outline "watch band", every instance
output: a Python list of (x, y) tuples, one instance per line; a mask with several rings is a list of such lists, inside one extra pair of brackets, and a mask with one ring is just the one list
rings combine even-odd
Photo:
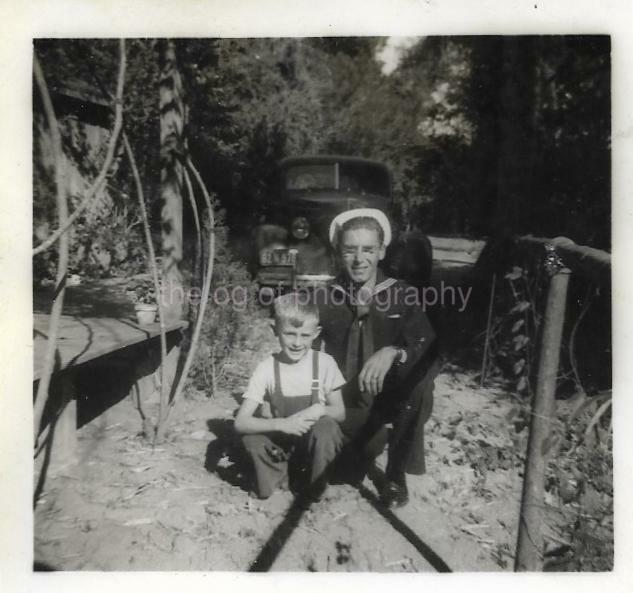
[(408, 357), (406, 349), (402, 348), (398, 348), (397, 351), (397, 357), (395, 363), (397, 366), (401, 365), (405, 363)]

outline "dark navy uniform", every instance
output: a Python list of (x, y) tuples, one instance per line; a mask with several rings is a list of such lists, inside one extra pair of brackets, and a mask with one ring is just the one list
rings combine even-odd
[[(367, 306), (359, 306), (353, 287), (339, 282), (332, 285), (326, 293), (317, 291), (316, 296), (320, 314), (321, 334), (325, 351), (333, 357), (345, 374), (346, 384), (342, 392), (346, 409), (346, 419), (342, 426), (343, 432), (358, 452), (372, 459), (384, 448), (385, 424), (390, 422), (393, 426), (389, 446), (388, 475), (421, 474), (425, 472), (423, 436), (425, 424), (432, 410), (434, 379), (438, 370), (436, 335), (417, 298), (417, 290), (402, 281), (386, 277), (379, 271), (371, 300)], [(373, 398), (367, 393), (361, 393), (358, 387), (358, 375), (365, 361), (374, 353), (384, 346), (392, 346), (406, 350), (406, 360), (401, 364), (394, 364), (386, 376), (382, 392)]]

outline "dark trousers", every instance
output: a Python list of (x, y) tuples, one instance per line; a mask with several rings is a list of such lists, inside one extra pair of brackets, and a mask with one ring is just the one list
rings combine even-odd
[(314, 484), (320, 480), (327, 480), (328, 468), (343, 446), (343, 436), (338, 423), (330, 416), (322, 416), (307, 433), (299, 437), (280, 433), (243, 435), (242, 441), (254, 465), (257, 485), (257, 494), (262, 498), (268, 498), (290, 471), (295, 470), (298, 480), (302, 480), (302, 473), (309, 474), (309, 484)]
[[(385, 444), (389, 443), (388, 458), (386, 473), (388, 478), (402, 479), (405, 473), (420, 474), (425, 473), (424, 448), (424, 425), (430, 416), (432, 410), (435, 369), (431, 370), (407, 395), (393, 392), (379, 394), (370, 404), (346, 408), (346, 418), (341, 427), (344, 436), (345, 448), (342, 457), (343, 464), (361, 472), (384, 450)], [(394, 426), (389, 432), (385, 425), (390, 423)]]

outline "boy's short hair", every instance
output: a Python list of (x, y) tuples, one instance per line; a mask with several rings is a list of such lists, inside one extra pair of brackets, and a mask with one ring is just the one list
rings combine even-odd
[(289, 321), (294, 327), (299, 327), (308, 319), (313, 319), (318, 325), (319, 321), (319, 311), (317, 306), (308, 291), (304, 292), (291, 292), (280, 296), (275, 299), (273, 303), (273, 314), (276, 321)]

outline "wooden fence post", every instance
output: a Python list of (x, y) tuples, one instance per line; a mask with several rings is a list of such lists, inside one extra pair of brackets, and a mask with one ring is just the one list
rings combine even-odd
[(541, 571), (543, 562), (541, 525), (544, 521), (544, 496), (545, 474), (548, 456), (548, 438), (551, 434), (552, 424), (555, 420), (555, 400), (556, 384), (570, 270), (563, 267), (551, 276), (548, 292), (544, 325), (539, 362), (537, 384), (532, 407), (527, 456), (525, 467), (515, 566), (516, 571)]

